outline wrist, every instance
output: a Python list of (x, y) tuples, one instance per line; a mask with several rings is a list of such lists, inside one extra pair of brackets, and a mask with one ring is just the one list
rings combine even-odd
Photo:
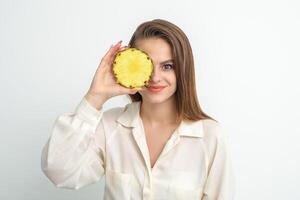
[(94, 107), (98, 110), (100, 110), (105, 102), (107, 101), (107, 98), (101, 95), (96, 95), (89, 92), (85, 95), (86, 100)]

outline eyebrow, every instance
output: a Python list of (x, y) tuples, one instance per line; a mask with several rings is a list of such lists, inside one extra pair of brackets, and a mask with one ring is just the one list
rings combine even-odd
[(167, 60), (162, 62), (159, 64), (163, 64), (175, 61), (173, 59), (169, 59)]

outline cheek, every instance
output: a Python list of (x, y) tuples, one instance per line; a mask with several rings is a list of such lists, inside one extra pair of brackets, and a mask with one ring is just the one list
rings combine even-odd
[(172, 87), (176, 86), (174, 87), (176, 87), (177, 82), (175, 73), (171, 74), (167, 77), (168, 84)]
[(172, 78), (171, 76), (168, 80), (169, 90), (168, 91), (170, 92), (167, 92), (172, 94), (176, 92), (175, 91), (177, 90), (177, 83), (176, 78), (172, 76)]

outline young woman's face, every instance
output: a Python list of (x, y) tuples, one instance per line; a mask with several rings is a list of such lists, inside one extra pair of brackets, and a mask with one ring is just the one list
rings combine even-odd
[(146, 101), (150, 103), (160, 103), (164, 102), (173, 98), (175, 99), (176, 83), (176, 77), (174, 69), (174, 65), (172, 59), (172, 53), (170, 45), (167, 42), (160, 38), (149, 38), (145, 39), (139, 40), (136, 43), (136, 47), (146, 52), (150, 56), (153, 61), (154, 66), (154, 70), (146, 90), (139, 92), (141, 95), (144, 102)]

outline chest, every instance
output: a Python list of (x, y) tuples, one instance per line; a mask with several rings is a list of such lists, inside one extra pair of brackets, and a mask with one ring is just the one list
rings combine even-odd
[(144, 124), (144, 128), (146, 140), (150, 157), (151, 168), (152, 167), (153, 167), (166, 144), (172, 135), (176, 128), (176, 126), (170, 126), (152, 127), (148, 126), (150, 125)]

